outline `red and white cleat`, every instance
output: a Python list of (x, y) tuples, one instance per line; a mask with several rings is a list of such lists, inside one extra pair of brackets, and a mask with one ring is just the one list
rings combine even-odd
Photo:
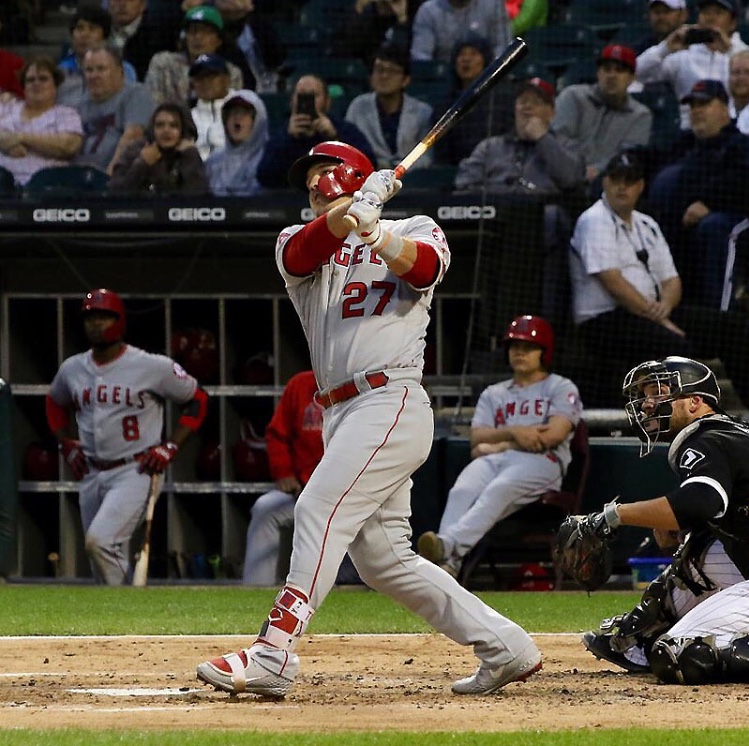
[(197, 665), (197, 679), (231, 694), (252, 693), (268, 697), (283, 698), (291, 688), (299, 668), (299, 659), (296, 654), (272, 648), (265, 645), (256, 644), (251, 647)]

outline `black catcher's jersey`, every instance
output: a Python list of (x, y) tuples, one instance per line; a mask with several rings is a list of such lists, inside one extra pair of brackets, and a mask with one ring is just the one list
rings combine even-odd
[[(745, 578), (749, 578), (749, 426), (724, 415), (710, 415), (691, 424), (677, 436), (669, 450), (669, 463), (680, 479), (681, 487), (698, 484), (705, 487), (705, 501), (711, 501), (718, 495), (722, 503), (718, 512), (726, 511), (721, 515), (707, 520), (707, 527), (723, 544), (727, 554), (741, 571)], [(675, 490), (670, 497), (677, 500), (679, 490)]]

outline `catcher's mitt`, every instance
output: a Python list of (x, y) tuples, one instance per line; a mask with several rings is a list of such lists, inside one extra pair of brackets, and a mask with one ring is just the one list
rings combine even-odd
[(560, 570), (568, 575), (587, 591), (597, 590), (611, 575), (613, 559), (610, 543), (614, 536), (614, 532), (608, 525), (602, 513), (594, 513), (586, 516), (568, 516), (561, 525), (557, 533), (554, 550), (554, 560)]

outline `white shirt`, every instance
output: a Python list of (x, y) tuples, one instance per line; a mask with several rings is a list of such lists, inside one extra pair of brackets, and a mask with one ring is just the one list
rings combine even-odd
[[(579, 216), (571, 241), (570, 270), (573, 294), (573, 311), (575, 324), (579, 324), (616, 308), (618, 304), (595, 275), (605, 270), (618, 269), (624, 278), (646, 298), (656, 300), (664, 281), (678, 276), (669, 247), (657, 222), (649, 216), (633, 210), (630, 226), (614, 213), (603, 197)], [(638, 253), (647, 258), (647, 263), (638, 258)]]

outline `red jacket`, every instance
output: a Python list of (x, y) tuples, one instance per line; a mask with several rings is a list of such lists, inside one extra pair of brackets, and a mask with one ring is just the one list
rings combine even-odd
[(313, 398), (317, 385), (312, 371), (304, 371), (292, 377), (287, 384), (271, 420), (266, 429), (265, 435), (271, 475), (274, 480), (294, 476), (305, 486), (323, 454), (322, 431), (322, 408), (314, 402)]
[(25, 63), (23, 59), (14, 53), (0, 49), (0, 92), (9, 92), (22, 99), (24, 98), (24, 91), (19, 79), (19, 74), (21, 69)]

